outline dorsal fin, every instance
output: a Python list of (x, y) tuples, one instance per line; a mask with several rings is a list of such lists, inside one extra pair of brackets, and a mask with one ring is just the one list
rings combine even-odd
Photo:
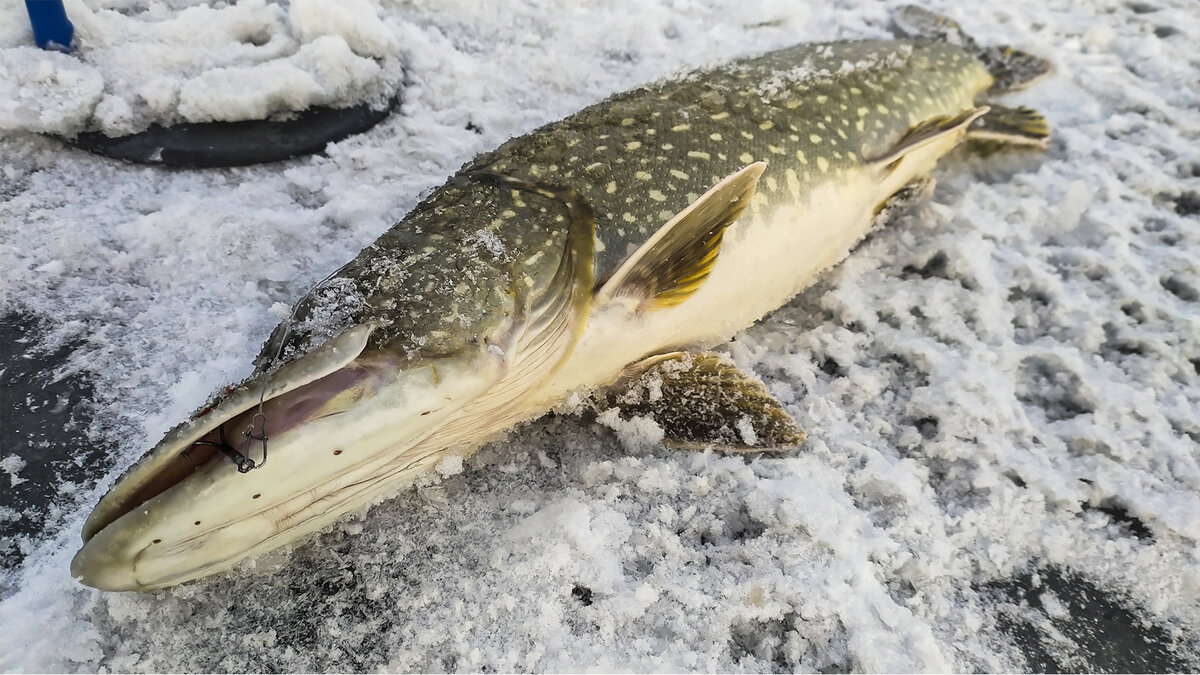
[(664, 225), (624, 263), (617, 270), (596, 294), (596, 301), (601, 303), (620, 297), (637, 299), (639, 312), (676, 306), (692, 295), (708, 276), (717, 259), (724, 231), (739, 218), (750, 202), (766, 164), (757, 161), (722, 180)]
[(987, 91), (994, 94), (1017, 91), (1053, 72), (1053, 65), (1042, 58), (1007, 45), (983, 47), (967, 34), (958, 23), (946, 16), (938, 14), (914, 5), (905, 5), (892, 12), (892, 32), (902, 38), (943, 42), (959, 46), (980, 60), (994, 80)]
[(891, 12), (891, 30), (898, 37), (910, 39), (921, 39), (947, 43), (959, 46), (973, 53), (977, 53), (983, 50), (974, 39), (966, 33), (958, 23), (950, 18), (915, 5), (904, 5)]
[(988, 112), (988, 105), (965, 110), (954, 116), (936, 116), (923, 121), (914, 126), (898, 141), (891, 147), (874, 157), (869, 157), (868, 162), (878, 165), (889, 171), (893, 169), (904, 156), (934, 141), (953, 133), (962, 133), (976, 119)]

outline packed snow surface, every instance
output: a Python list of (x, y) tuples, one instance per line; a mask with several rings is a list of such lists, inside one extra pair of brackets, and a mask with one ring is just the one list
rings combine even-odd
[(36, 49), (22, 2), (6, 0), (0, 4), (0, 129), (68, 134), (97, 129), (115, 137), (142, 130), (152, 123), (238, 121), (297, 111), (319, 104), (382, 103), (397, 89), (402, 72), (397, 55), (396, 37), (367, 0), (302, 0), (267, 4), (266, 0), (243, 0), (237, 3), (121, 2), (66, 0), (66, 10), (76, 29), (75, 58)]
[[(78, 445), (108, 444), (117, 453), (83, 485), (63, 484), (41, 536), (21, 542), (25, 561), (5, 571), (0, 616), (0, 668), (7, 671), (376, 670), (996, 670), (1026, 667), (1006, 627), (1014, 615), (993, 590), (1021, 574), (1038, 585), (1040, 569), (1076, 574), (1165, 632), (1187, 657), (1200, 633), (1200, 190), (1200, 15), (1187, 0), (925, 4), (957, 19), (983, 44), (1011, 44), (1053, 60), (1054, 76), (1007, 101), (1030, 105), (1049, 117), (1056, 137), (1049, 151), (948, 156), (939, 166), (933, 203), (876, 233), (824, 280), (723, 348), (739, 365), (760, 377), (810, 436), (803, 449), (783, 455), (745, 457), (667, 450), (650, 421), (562, 414), (525, 426), (465, 461), (449, 456), (425, 482), (301, 544), (200, 582), (147, 594), (105, 594), (79, 586), (67, 573), (83, 517), (121, 472), (222, 383), (240, 380), (284, 307), (374, 239), (464, 162), (512, 137), (639, 83), (800, 41), (887, 36), (887, 7), (871, 2), (797, 3), (791, 0), (478, 3), (472, 0), (244, 2), (203, 6), (133, 0), (74, 3), (83, 59), (33, 50), (17, 0), (0, 1), (0, 217), (4, 308), (46, 319), (45, 347), (78, 344), (63, 370), (93, 376), (95, 421)], [(326, 155), (231, 171), (173, 171), (121, 164), (76, 152), (33, 132), (131, 131), (153, 120), (236, 119), (318, 103), (349, 104), (375, 90), (404, 83), (404, 107), (381, 126), (330, 147)], [(1, 455), (5, 483), (23, 480), (35, 458)], [(1063, 614), (1070, 600), (1048, 597), (1045, 612)]]

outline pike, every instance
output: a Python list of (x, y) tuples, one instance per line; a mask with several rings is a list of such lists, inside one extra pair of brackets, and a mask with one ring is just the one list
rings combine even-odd
[(87, 585), (106, 590), (152, 590), (227, 570), (240, 561), (301, 538), (419, 478), (451, 453), (463, 456), (515, 425), (541, 415), (575, 391), (612, 386), (648, 372), (660, 379), (662, 398), (641, 405), (675, 446), (735, 451), (791, 447), (805, 438), (793, 420), (759, 382), (708, 350), (782, 305), (838, 261), (892, 211), (929, 194), (935, 162), (968, 137), (989, 143), (1046, 147), (1050, 134), (1045, 119), (1030, 109), (976, 104), (977, 96), (1013, 90), (1050, 71), (1046, 62), (1012, 48), (982, 48), (949, 20), (909, 6), (895, 16), (896, 29), (909, 39), (800, 45), (624, 93), (516, 139), (472, 161), (360, 254), (301, 298), (264, 345), (253, 375), (170, 432), (117, 482), (87, 519), (71, 573)]

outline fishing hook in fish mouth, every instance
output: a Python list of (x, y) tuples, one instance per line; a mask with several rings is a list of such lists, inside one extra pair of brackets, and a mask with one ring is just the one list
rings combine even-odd
[[(243, 454), (233, 447), (226, 439), (224, 425), (218, 427), (220, 438), (219, 442), (200, 440), (193, 442), (191, 446), (207, 446), (217, 448), (233, 461), (239, 473), (245, 473), (265, 465), (267, 456), (267, 445), (268, 437), (265, 432), (265, 415), (258, 413), (252, 419), (251, 424), (243, 433), (244, 437), (262, 442), (262, 459), (257, 463), (247, 455)], [(258, 434), (253, 433), (261, 417), (263, 431)]]

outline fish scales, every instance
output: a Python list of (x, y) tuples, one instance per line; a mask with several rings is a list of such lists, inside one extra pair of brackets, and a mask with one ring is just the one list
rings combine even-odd
[[(72, 561), (72, 574), (92, 587), (146, 591), (229, 569), (239, 561), (298, 539), (429, 473), (451, 454), (461, 458), (518, 423), (535, 418), (578, 391), (604, 389), (640, 374), (655, 380), (660, 397), (620, 399), (618, 413), (650, 417), (671, 446), (737, 452), (794, 447), (805, 438), (795, 420), (761, 383), (711, 348), (783, 304), (844, 255), (882, 218), (929, 194), (935, 162), (964, 139), (1046, 148), (1050, 126), (1035, 110), (975, 105), (976, 94), (1012, 90), (1050, 72), (1050, 64), (1011, 47), (982, 48), (950, 20), (911, 6), (898, 11), (900, 23), (921, 41), (804, 44), (633, 90), (506, 143), (469, 163), (366, 249), (303, 297), (265, 344), (253, 375), (174, 428), (104, 496), (83, 526), (84, 546)], [(937, 35), (953, 35), (956, 46), (937, 41)]]
[[(546, 198), (461, 180), (468, 173), (488, 171), (538, 183), (569, 185), (596, 210), (595, 279), (602, 282), (664, 223), (725, 176), (755, 161), (767, 162), (757, 198), (768, 203), (797, 201), (812, 188), (865, 165), (869, 153), (883, 151), (924, 118), (960, 112), (992, 81), (980, 62), (962, 49), (946, 43), (863, 41), (805, 44), (632, 90), (510, 141), (470, 163), (322, 286), (353, 286), (355, 293), (313, 293), (298, 307), (298, 318), (337, 316), (339, 320), (314, 333), (301, 320), (291, 329), (287, 353), (300, 354), (347, 326), (373, 318), (384, 325), (371, 338), (376, 345), (403, 346), (410, 355), (450, 353), (494, 331), (516, 311), (510, 288), (528, 276), (534, 289), (544, 287), (557, 267), (566, 232), (565, 209)], [(263, 357), (273, 356), (278, 342), (269, 342)]]

